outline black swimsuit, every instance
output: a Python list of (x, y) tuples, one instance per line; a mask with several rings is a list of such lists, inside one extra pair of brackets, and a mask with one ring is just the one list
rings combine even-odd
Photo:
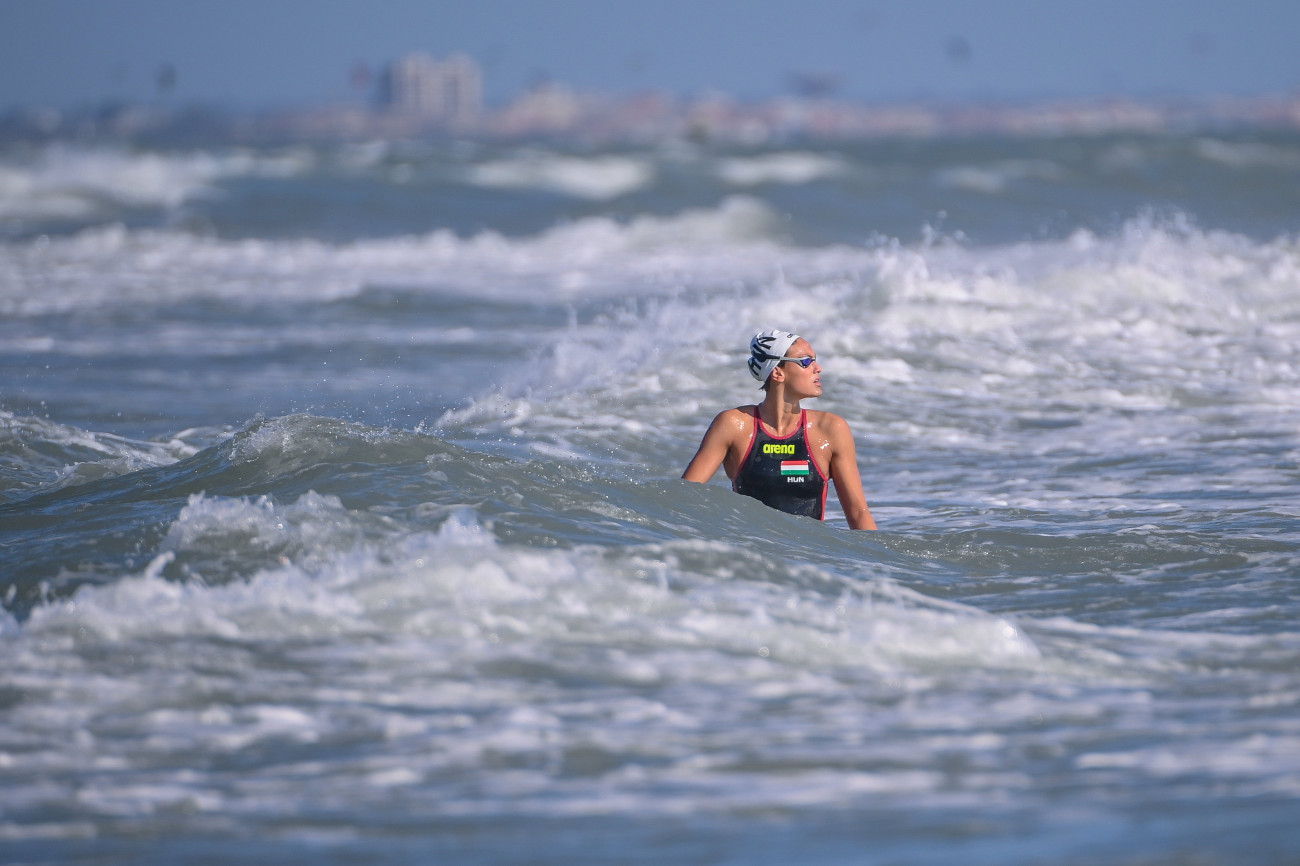
[(768, 506), (792, 514), (824, 519), (826, 498), (828, 490), (827, 479), (811, 455), (806, 442), (807, 410), (802, 410), (797, 430), (786, 438), (778, 438), (769, 433), (755, 409), (753, 415), (755, 423), (749, 446), (736, 471), (732, 486), (736, 492), (756, 498)]

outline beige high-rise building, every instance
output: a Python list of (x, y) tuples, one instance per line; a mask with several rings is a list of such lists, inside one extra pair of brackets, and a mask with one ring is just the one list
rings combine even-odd
[(457, 129), (469, 129), (477, 125), (482, 105), (482, 75), (477, 63), (464, 54), (456, 54), (438, 61), (426, 53), (416, 52), (399, 59), (390, 66), (385, 77), (382, 99), (390, 111), (433, 125)]

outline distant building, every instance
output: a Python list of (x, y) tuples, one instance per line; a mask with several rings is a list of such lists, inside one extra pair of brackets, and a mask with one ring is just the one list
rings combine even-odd
[(482, 77), (479, 65), (466, 55), (457, 54), (439, 61), (422, 51), (401, 58), (389, 67), (381, 82), (380, 101), (387, 110), (417, 123), (460, 130), (472, 129), (478, 122), (482, 107)]
[(491, 127), (495, 133), (511, 137), (566, 134), (574, 132), (582, 120), (590, 102), (568, 87), (549, 84), (543, 84), (532, 89), (498, 112), (492, 120)]

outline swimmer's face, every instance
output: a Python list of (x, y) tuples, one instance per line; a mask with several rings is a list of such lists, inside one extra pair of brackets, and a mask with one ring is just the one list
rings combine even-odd
[(785, 357), (793, 359), (806, 358), (815, 359), (806, 367), (794, 360), (783, 361), (779, 366), (785, 378), (787, 389), (793, 388), (810, 396), (819, 396), (822, 392), (820, 377), (822, 368), (811, 345), (805, 340), (801, 338), (794, 342), (786, 352)]

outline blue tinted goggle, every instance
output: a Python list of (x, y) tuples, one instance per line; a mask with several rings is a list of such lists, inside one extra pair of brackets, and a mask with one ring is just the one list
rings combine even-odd
[(813, 363), (817, 361), (816, 356), (805, 356), (801, 357), (781, 357), (778, 361), (788, 361), (797, 363), (803, 368), (808, 368)]

